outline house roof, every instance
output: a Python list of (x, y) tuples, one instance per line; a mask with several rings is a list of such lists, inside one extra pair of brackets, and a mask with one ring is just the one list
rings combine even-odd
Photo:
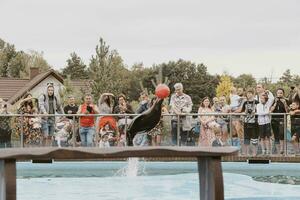
[[(64, 80), (58, 73), (53, 70), (49, 70), (49, 71), (41, 73), (35, 76), (34, 78), (30, 79), (8, 78), (0, 77), (0, 98), (1, 98), (11, 104), (13, 104), (23, 97), (28, 91), (30, 91), (45, 79), (51, 75), (54, 77), (63, 84)], [(84, 80), (71, 80), (70, 83), (74, 89), (78, 90), (79, 91), (89, 91), (90, 89), (90, 80), (86, 79)]]
[(6, 101), (8, 101), (10, 97), (11, 97), (26, 85), (30, 80), (29, 79), (25, 79), (7, 78), (0, 78), (0, 98), (1, 98)]
[[(14, 104), (16, 102), (29, 91), (49, 76), (51, 75), (55, 77), (56, 79), (62, 83), (63, 83), (63, 78), (53, 70), (49, 70), (49, 71), (42, 73), (41, 73), (37, 75), (33, 78), (31, 80), (27, 79), (23, 79), (24, 81), (26, 80), (28, 82), (23, 82), (22, 88), (21, 85), (22, 84), (18, 82), (22, 79), (7, 79), (8, 82), (8, 80), (12, 81), (9, 83), (12, 85), (16, 85), (18, 86), (13, 93), (9, 93), (13, 95), (9, 96), (7, 94), (7, 99), (10, 104)], [(4, 88), (3, 90), (1, 86), (0, 92), (1, 96), (4, 90)], [(4, 83), (3, 87), (8, 87), (6, 84), (9, 82)], [(0, 80), (2, 79), (1, 77)]]

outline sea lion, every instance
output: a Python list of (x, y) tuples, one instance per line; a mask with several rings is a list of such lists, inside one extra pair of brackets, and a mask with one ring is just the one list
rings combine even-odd
[(161, 118), (162, 108), (162, 104), (164, 99), (157, 98), (151, 107), (140, 115), (136, 116), (129, 125), (127, 131), (127, 144), (130, 146), (134, 145), (133, 144), (133, 138), (134, 138), (136, 134), (141, 133), (149, 132), (151, 130), (158, 124)]

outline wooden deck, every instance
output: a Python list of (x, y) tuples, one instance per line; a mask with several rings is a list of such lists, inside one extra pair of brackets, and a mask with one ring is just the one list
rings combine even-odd
[[(269, 160), (272, 164), (272, 162), (293, 163), (300, 163), (300, 156), (289, 155), (285, 156), (274, 155), (272, 156), (258, 156), (254, 157), (250, 156), (238, 156), (234, 155), (236, 156), (226, 156), (222, 157), (222, 162), (247, 162), (250, 160)], [(196, 161), (197, 159), (193, 157), (171, 157), (157, 158), (153, 157), (151, 158), (145, 158), (146, 161), (164, 161), (168, 162), (175, 161)], [(104, 160), (117, 160), (115, 159), (101, 159)], [(117, 159), (120, 160), (126, 160), (124, 159)]]
[(112, 159), (116, 159), (132, 157), (170, 158), (178, 157), (187, 158), (194, 158), (198, 163), (200, 195), (201, 200), (224, 200), (224, 191), (222, 170), (221, 163), (221, 158), (224, 156), (237, 155), (239, 149), (231, 147), (221, 147), (217, 148), (209, 147), (114, 147), (110, 148), (20, 148), (0, 149), (0, 200), (16, 200), (16, 161), (21, 160), (77, 160)]

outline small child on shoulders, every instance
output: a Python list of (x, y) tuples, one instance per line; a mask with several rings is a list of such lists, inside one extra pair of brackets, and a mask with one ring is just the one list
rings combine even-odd
[(232, 87), (230, 91), (230, 106), (231, 112), (234, 112), (240, 108), (241, 104), (241, 98), (237, 93), (237, 89), (234, 87)]

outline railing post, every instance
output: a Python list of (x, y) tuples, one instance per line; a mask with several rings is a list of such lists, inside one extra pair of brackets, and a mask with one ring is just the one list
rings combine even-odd
[(125, 115), (125, 125), (124, 129), (125, 139), (125, 146), (128, 146), (127, 141), (127, 115)]
[(232, 116), (230, 113), (229, 118), (230, 116), (229, 121), (230, 125), (229, 126), (230, 136), (231, 146), (233, 146), (233, 142), (232, 133)]
[(73, 121), (72, 130), (73, 134), (72, 135), (72, 144), (74, 148), (76, 145), (76, 123), (75, 116), (73, 116)]
[(22, 149), (24, 146), (24, 140), (23, 142), (24, 138), (24, 131), (23, 127), (24, 123), (23, 118), (23, 114), (21, 114), (21, 124), (20, 122), (21, 129), (20, 130), (21, 132), (20, 136), (21, 134), (20, 138), (21, 136), (20, 141), (21, 144), (20, 145)]
[(287, 147), (287, 115), (285, 112), (284, 117), (284, 154), (286, 157), (288, 152), (286, 151), (288, 150)]
[(181, 142), (180, 129), (180, 117), (181, 116), (177, 115), (177, 146), (181, 146)]
[(97, 131), (98, 131), (98, 127), (100, 132), (99, 121), (100, 123), (100, 118), (101, 116), (93, 114), (94, 119), (95, 121), (94, 128), (93, 145), (97, 147), (99, 145), (98, 143), (99, 139), (99, 135)]

